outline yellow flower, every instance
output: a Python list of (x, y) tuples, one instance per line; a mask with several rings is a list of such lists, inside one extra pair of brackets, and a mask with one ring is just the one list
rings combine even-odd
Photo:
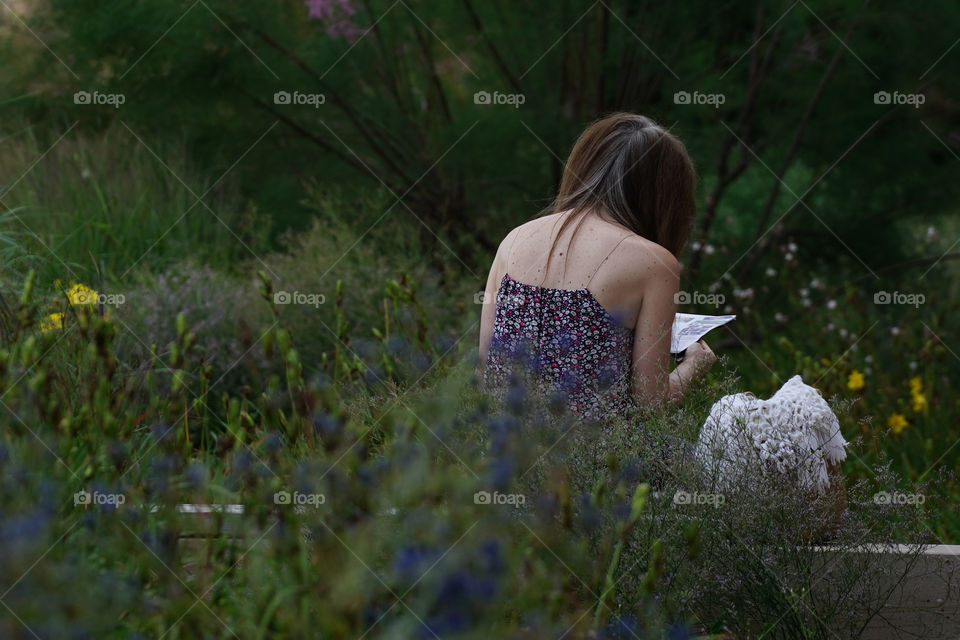
[(889, 428), (891, 428), (894, 434), (897, 435), (901, 433), (909, 424), (903, 415), (898, 413), (894, 413), (889, 418), (887, 422)]
[(856, 370), (853, 370), (849, 375), (847, 385), (851, 391), (858, 391), (864, 388), (865, 384), (865, 380), (863, 374)]
[(67, 296), (72, 306), (91, 304), (97, 303), (98, 299), (98, 295), (96, 291), (82, 284), (74, 283), (72, 287), (67, 292)]
[(909, 383), (911, 394), (919, 394), (922, 390), (922, 378), (918, 376), (910, 379)]
[(917, 393), (912, 395), (912, 405), (913, 411), (918, 413), (923, 411), (927, 406), (927, 399), (923, 393)]
[(39, 323), (39, 328), (41, 332), (46, 333), (51, 331), (63, 329), (64, 315), (63, 313), (53, 313)]
[(927, 406), (927, 400), (924, 393), (922, 391), (923, 385), (921, 377), (917, 376), (910, 379), (909, 382), (913, 411), (918, 413), (923, 411)]

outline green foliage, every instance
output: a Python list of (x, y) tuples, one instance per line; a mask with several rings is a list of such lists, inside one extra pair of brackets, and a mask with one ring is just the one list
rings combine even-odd
[[(153, 370), (138, 376), (121, 375), (113, 350), (116, 327), (91, 305), (75, 305), (63, 329), (37, 333), (31, 279), (26, 285), (9, 341), (0, 352), (0, 384), (6, 389), (0, 467), (4, 575), (19, 577), (4, 598), (16, 616), (3, 618), (5, 638), (84, 631), (105, 638), (135, 634), (221, 635), (225, 629), (243, 637), (354, 636), (411, 637), (424, 633), (469, 638), (568, 633), (571, 637), (661, 637), (669, 624), (744, 631), (757, 621), (770, 621), (778, 637), (817, 637), (838, 619), (861, 623), (880, 601), (874, 592), (852, 599), (846, 591), (815, 601), (809, 588), (818, 577), (802, 547), (823, 504), (773, 484), (769, 495), (730, 495), (731, 507), (679, 508), (669, 500), (675, 488), (710, 489), (681, 458), (666, 486), (651, 494), (643, 469), (656, 462), (658, 446), (638, 451), (624, 424), (580, 425), (571, 414), (548, 417), (533, 399), (505, 414), (477, 389), (468, 357), (431, 382), (392, 392), (379, 403), (368, 394), (346, 399), (329, 380), (304, 380), (295, 334), (274, 324), (261, 346), (287, 363), (285, 375), (237, 395), (223, 394), (226, 428), (213, 447), (201, 428), (215, 397), (205, 383), (185, 382), (196, 366), (195, 335), (182, 315), (175, 318), (176, 338)], [(858, 544), (867, 528), (881, 536), (914, 541), (920, 512), (895, 514), (867, 503), (854, 509), (834, 540), (838, 550)], [(684, 412), (650, 413), (643, 423), (661, 444), (695, 432), (714, 396), (737, 381), (728, 375), (693, 391)], [(878, 578), (874, 567), (852, 560), (835, 564), (831, 575), (843, 584)], [(242, 503), (242, 515), (214, 514), (207, 520), (181, 513), (177, 504)], [(730, 563), (734, 550), (745, 543), (757, 553)], [(592, 461), (604, 450), (610, 463), (598, 466)]]
[[(928, 218), (953, 209), (957, 194), (948, 133), (955, 111), (947, 97), (957, 90), (947, 57), (958, 7), (947, 0), (925, 4), (921, 21), (912, 7), (886, 2), (864, 6), (829, 0), (796, 5), (684, 3), (643, 6), (625, 0), (598, 4), (585, 1), (554, 4), (426, 0), (415, 4), (352, 0), (353, 14), (313, 19), (301, 0), (267, 4), (212, 1), (199, 5), (182, 1), (100, 3), (52, 0), (49, 13), (39, 9), (30, 17), (65, 64), (50, 55), (29, 56), (23, 78), (41, 75), (57, 79), (32, 96), (25, 111), (17, 101), (12, 108), (41, 120), (80, 90), (125, 95), (122, 106), (69, 105), (55, 112), (89, 130), (121, 119), (147, 140), (182, 133), (191, 156), (206, 166), (231, 169), (230, 179), (282, 228), (308, 226), (300, 200), (303, 186), (313, 180), (343, 185), (350, 195), (385, 187), (392, 197), (382, 215), (417, 217), (425, 240), (440, 238), (474, 265), (516, 221), (528, 218), (555, 193), (563, 158), (586, 123), (603, 113), (626, 109), (651, 114), (685, 139), (703, 177), (706, 214), (701, 239), (752, 254), (742, 269), (768, 254), (767, 230), (776, 241), (794, 233), (806, 248), (831, 258), (857, 256), (874, 267), (899, 252), (898, 221)], [(925, 94), (922, 107), (874, 103), (877, 91)], [(524, 95), (522, 105), (476, 103), (474, 95), (481, 92)], [(722, 105), (676, 103), (675, 92), (724, 95)], [(323, 104), (276, 104), (276, 92), (324, 96)]]
[[(199, 171), (171, 141), (144, 146), (130, 130), (119, 123), (96, 135), (82, 135), (67, 127), (56, 133), (30, 126), (7, 138), (0, 160), (0, 169), (9, 180), (0, 193), (9, 210), (0, 217), (0, 238), (8, 253), (16, 248), (34, 258), (26, 264), (37, 267), (41, 281), (49, 284), (58, 278), (95, 283), (102, 277), (111, 288), (124, 286), (132, 269), (161, 269), (187, 257), (222, 264), (250, 257), (266, 248), (258, 214), (254, 208), (244, 208), (236, 194), (211, 171)], [(9, 270), (26, 261), (23, 255), (11, 255), (5, 266)]]

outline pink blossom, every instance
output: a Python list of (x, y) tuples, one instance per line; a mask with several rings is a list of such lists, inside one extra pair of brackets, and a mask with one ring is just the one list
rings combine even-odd
[(358, 38), (367, 30), (351, 22), (350, 18), (357, 12), (351, 4), (351, 0), (305, 0), (308, 8), (308, 17), (321, 20), (327, 24), (327, 34), (332, 38), (342, 37), (350, 42), (354, 42)]
[(355, 9), (351, 5), (349, 0), (306, 0), (306, 4), (309, 10), (308, 17), (326, 20), (334, 17), (334, 14), (336, 10), (347, 16), (351, 16), (355, 13)]

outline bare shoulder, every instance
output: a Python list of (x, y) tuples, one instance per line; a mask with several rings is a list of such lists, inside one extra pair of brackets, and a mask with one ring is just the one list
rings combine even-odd
[(633, 274), (638, 280), (647, 280), (651, 278), (679, 279), (680, 267), (678, 260), (671, 252), (662, 246), (638, 235), (633, 235), (624, 240), (613, 257), (616, 261), (619, 267), (625, 272)]
[(556, 220), (559, 214), (551, 214), (534, 218), (514, 228), (508, 232), (501, 242), (498, 249), (498, 254), (504, 254), (504, 252), (509, 251), (517, 237), (521, 235), (528, 237), (535, 235), (535, 232), (546, 225), (553, 224)]

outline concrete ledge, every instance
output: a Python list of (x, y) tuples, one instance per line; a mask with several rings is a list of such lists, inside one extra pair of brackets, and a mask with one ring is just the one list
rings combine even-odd
[[(867, 544), (839, 551), (828, 546), (815, 546), (810, 549), (822, 557), (824, 571), (829, 574), (829, 566), (838, 554), (870, 554), (876, 558), (870, 561), (871, 567), (885, 570), (889, 574), (870, 587), (873, 592), (887, 596), (881, 609), (870, 621), (860, 638), (870, 640), (960, 638), (960, 545), (932, 545), (920, 547), (902, 544)], [(821, 581), (813, 587), (814, 594), (824, 587)]]

